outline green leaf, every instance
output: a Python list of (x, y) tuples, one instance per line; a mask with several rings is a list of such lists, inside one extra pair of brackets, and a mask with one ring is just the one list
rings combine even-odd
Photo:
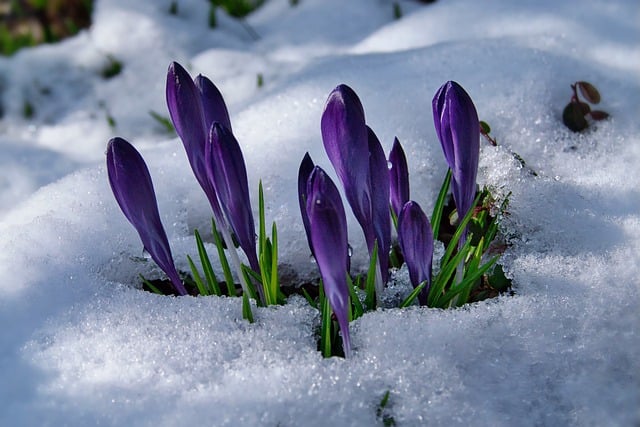
[(149, 281), (140, 274), (139, 276), (143, 282), (153, 293), (161, 295), (165, 295), (162, 292)]
[(401, 302), (400, 308), (405, 308), (411, 305), (422, 290), (428, 283), (428, 282), (429, 281), (425, 280), (416, 287), (405, 299), (402, 303)]
[(229, 264), (224, 249), (224, 244), (220, 235), (216, 227), (213, 218), (212, 221), (212, 229), (214, 240), (216, 246), (220, 261), (223, 272), (227, 286), (227, 294), (230, 296), (237, 296), (235, 285)]
[(364, 312), (364, 308), (361, 302), (356, 293), (356, 289), (351, 278), (347, 272), (347, 283), (351, 300), (351, 304), (353, 307), (349, 320), (350, 321), (354, 320), (362, 316), (363, 312)]
[(431, 223), (434, 239), (439, 239), (439, 229), (443, 213), (446, 197), (449, 190), (452, 174), (451, 169), (448, 169), (444, 180), (439, 193), (433, 212), (431, 219)]
[[(475, 209), (471, 208), (466, 214), (462, 220), (459, 224), (453, 236), (446, 249), (445, 254), (442, 259), (441, 265), (446, 264), (456, 248), (461, 237), (473, 215)], [(472, 206), (476, 206), (482, 194), (478, 194), (474, 200)], [(468, 236), (467, 240), (471, 240), (471, 236)]]
[(376, 306), (375, 283), (376, 277), (378, 250), (377, 240), (375, 240), (373, 246), (374, 247), (370, 261), (370, 263), (367, 274), (365, 289), (366, 294), (365, 303), (367, 310), (374, 310)]
[(191, 257), (187, 254), (187, 259), (190, 267), (193, 279), (198, 289), (199, 294), (203, 296), (209, 295), (209, 291), (205, 286), (199, 273)]
[(206, 294), (222, 295), (220, 288), (219, 283), (215, 275), (209, 259), (208, 254), (204, 246), (203, 242), (199, 233), (197, 229), (193, 231), (196, 241), (198, 252), (205, 276), (209, 290)]
[(249, 297), (245, 294), (243, 294), (242, 299), (242, 304), (243, 318), (249, 321), (249, 323), (254, 323), (254, 320), (249, 299)]
[(489, 124), (484, 121), (480, 121), (479, 123), (480, 125), (480, 129), (482, 134), (489, 134), (491, 131)]
[(321, 322), (321, 345), (323, 357), (328, 358), (332, 356), (332, 351), (331, 316), (332, 311), (327, 298), (321, 293), (321, 307), (322, 311)]
[(450, 290), (439, 302), (444, 306), (448, 303), (468, 286), (480, 278), (497, 260), (500, 256), (494, 256), (491, 260), (484, 264), (481, 268), (477, 270), (472, 274), (468, 275), (462, 282)]
[(470, 239), (468, 239), (463, 247), (459, 249), (457, 254), (445, 264), (441, 268), (439, 273), (433, 280), (432, 288), (429, 291), (427, 306), (432, 307), (445, 308), (440, 299), (444, 296), (446, 286), (455, 272), (458, 265), (466, 259), (472, 248)]
[(156, 122), (157, 122), (161, 125), (165, 132), (169, 134), (173, 134), (175, 133), (175, 129), (170, 119), (150, 109), (149, 114)]

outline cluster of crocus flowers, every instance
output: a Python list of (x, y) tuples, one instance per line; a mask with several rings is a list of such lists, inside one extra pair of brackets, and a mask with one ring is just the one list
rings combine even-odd
[[(232, 244), (233, 240), (229, 231), (233, 232), (246, 256), (252, 269), (258, 273), (260, 269), (256, 249), (255, 227), (249, 194), (247, 173), (241, 149), (233, 134), (227, 108), (221, 93), (209, 79), (199, 74), (194, 80), (181, 65), (175, 62), (170, 65), (167, 76), (166, 95), (169, 113), (177, 133), (182, 141), (194, 174), (205, 193), (212, 208), (216, 227), (222, 234), (227, 244), (240, 281), (245, 293), (249, 293), (239, 259)], [(263, 303), (264, 297), (262, 288), (258, 285), (258, 292)]]
[[(406, 304), (417, 296), (420, 305), (444, 306), (466, 292), (465, 302), (471, 284), (491, 266), (495, 259), (480, 268), (481, 258), (488, 244), (482, 243), (470, 249), (472, 239), (466, 242), (466, 228), (475, 202), (480, 133), (478, 115), (470, 97), (459, 84), (449, 81), (438, 90), (433, 100), (433, 115), (436, 129), (450, 172), (445, 180), (432, 219), (437, 225), (449, 184), (461, 223), (441, 262), (441, 271), (448, 270), (447, 275), (432, 276), (434, 233), (428, 218), (418, 203), (410, 198), (408, 160), (397, 137), (387, 158), (378, 138), (366, 122), (363, 106), (357, 95), (349, 86), (339, 85), (329, 95), (321, 119), (321, 131), (324, 147), (353, 213), (362, 230), (371, 260), (366, 296), (373, 301), (375, 275), (375, 294), (379, 300), (389, 276), (392, 223), (397, 233), (398, 242), (414, 291)], [(221, 93), (209, 79), (200, 75), (193, 79), (183, 67), (174, 62), (169, 67), (166, 85), (167, 103), (172, 122), (184, 146), (190, 165), (212, 208), (215, 227), (222, 235), (246, 297), (256, 295), (250, 278), (263, 276), (256, 290), (263, 305), (280, 299), (279, 288), (271, 289), (270, 283), (277, 283), (277, 244), (274, 224), (272, 242), (267, 240), (264, 229), (264, 205), (261, 186), (259, 199), (260, 223), (260, 255), (256, 250), (255, 224), (251, 207), (246, 166), (240, 146), (232, 131), (228, 111)], [(323, 169), (315, 164), (307, 152), (302, 161), (298, 173), (299, 204), (308, 243), (319, 269), (325, 299), (323, 311), (331, 308), (340, 329), (345, 357), (351, 354), (349, 323), (355, 311), (364, 312), (349, 280), (349, 251), (346, 212), (338, 188)], [(107, 145), (107, 169), (110, 184), (118, 205), (138, 233), (147, 252), (168, 277), (178, 295), (188, 294), (174, 264), (166, 233), (161, 223), (155, 193), (149, 172), (142, 157), (134, 147), (122, 138), (113, 138)], [(233, 245), (234, 237), (245, 254), (253, 273), (244, 269)], [(457, 265), (460, 276), (460, 285), (449, 294), (444, 294), (445, 286), (452, 288), (450, 278)], [(273, 255), (264, 256), (263, 246), (273, 248)], [(214, 233), (220, 252), (224, 252), (218, 234)], [(225, 272), (228, 281), (233, 279), (227, 265)], [(275, 277), (271, 282), (265, 280), (265, 275)], [(203, 245), (196, 231), (197, 243)]]
[(375, 244), (377, 248), (380, 279), (376, 281), (376, 289), (378, 296), (388, 279), (388, 252), (391, 242), (391, 226), (389, 212), (389, 179), (387, 162), (381, 145), (373, 130), (366, 125), (363, 107), (356, 93), (348, 86), (343, 84), (335, 88), (328, 97), (321, 120), (321, 131), (325, 150), (343, 187), (348, 202), (363, 231), (369, 254), (373, 253)]
[[(176, 131), (182, 141), (195, 177), (205, 193), (213, 210), (214, 223), (227, 244), (241, 284), (246, 295), (252, 294), (233, 243), (232, 233), (237, 239), (253, 270), (259, 274), (260, 267), (256, 251), (255, 227), (250, 200), (246, 167), (240, 146), (232, 132), (227, 108), (220, 92), (208, 78), (200, 75), (193, 79), (183, 67), (174, 62), (170, 65), (167, 76), (166, 95), (169, 112)], [(156, 200), (148, 170), (140, 154), (128, 143), (119, 137), (108, 142), (107, 163), (110, 183), (115, 196), (123, 212), (138, 232), (148, 252), (169, 278), (178, 294), (185, 295), (186, 291), (175, 269), (166, 235), (160, 222)], [(258, 285), (259, 298), (264, 302), (263, 289)]]
[[(366, 124), (364, 110), (356, 93), (347, 85), (340, 85), (332, 91), (327, 100), (321, 122), (322, 137), (326, 152), (343, 187), (345, 195), (356, 219), (362, 228), (370, 255), (377, 243), (379, 270), (381, 278), (376, 287), (376, 294), (380, 293), (388, 277), (389, 253), (391, 248), (390, 229), (390, 216), (396, 226), (399, 246), (408, 269), (411, 282), (414, 287), (422, 286), (418, 298), (421, 305), (426, 305), (432, 280), (432, 263), (434, 244), (434, 236), (428, 217), (417, 202), (410, 200), (409, 175), (406, 155), (397, 137), (387, 159), (376, 135)], [(459, 84), (451, 81), (444, 84), (437, 92), (433, 101), (433, 109), (436, 131), (452, 174), (451, 187), (460, 220), (472, 207), (475, 197), (480, 135), (477, 113), (470, 97)], [(300, 197), (300, 206), (309, 244), (316, 259), (322, 256), (311, 235), (312, 228), (307, 202), (309, 187), (308, 180), (315, 166), (307, 154), (300, 165), (298, 186)], [(328, 224), (323, 233), (336, 233)], [(458, 244), (464, 245), (466, 229)], [(342, 262), (334, 268), (344, 269)]]

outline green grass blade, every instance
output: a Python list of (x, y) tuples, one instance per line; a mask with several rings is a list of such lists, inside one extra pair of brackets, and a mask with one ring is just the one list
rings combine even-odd
[(322, 295), (321, 304), (322, 309), (321, 324), (321, 346), (323, 357), (328, 358), (332, 356), (332, 342), (331, 327), (332, 323), (331, 316), (332, 311), (327, 298)]
[(355, 289), (356, 289), (351, 278), (347, 272), (347, 283), (351, 300), (351, 304), (353, 307), (351, 315), (348, 321), (351, 321), (361, 317), (364, 311), (364, 308), (359, 298), (358, 297)]
[(428, 283), (426, 280), (421, 283), (409, 294), (405, 300), (401, 303), (400, 308), (405, 308), (411, 305), (418, 295), (424, 288)]
[(439, 233), (439, 229), (443, 214), (446, 197), (449, 190), (452, 174), (451, 169), (448, 169), (446, 174), (437, 199), (434, 208), (431, 218), (431, 224), (434, 238), (438, 240)]
[(224, 250), (224, 245), (221, 237), (216, 227), (213, 218), (212, 221), (212, 229), (214, 240), (216, 246), (224, 276), (227, 284), (227, 294), (230, 296), (237, 296), (234, 279)]
[(302, 294), (312, 308), (319, 309), (318, 304), (304, 288), (301, 288), (301, 290)]
[[(449, 260), (455, 250), (462, 235), (473, 215), (474, 210), (472, 207), (465, 215), (461, 222), (459, 224), (450, 242), (446, 249), (445, 254), (442, 259), (441, 265), (447, 264)], [(476, 206), (478, 202), (481, 195), (479, 194), (475, 199), (472, 206)], [(471, 241), (471, 236), (467, 236), (467, 240)]]
[(243, 318), (249, 321), (249, 323), (254, 323), (254, 320), (249, 299), (249, 297), (245, 294), (243, 294), (242, 299), (242, 306)]
[(199, 294), (203, 296), (209, 295), (209, 291), (204, 284), (200, 275), (191, 257), (187, 254), (187, 259), (189, 264), (193, 279), (198, 289)]
[(194, 230), (194, 234), (200, 259), (209, 290), (208, 294), (213, 294), (218, 296), (222, 295), (219, 285), (219, 283), (215, 275), (209, 259), (208, 254), (204, 246), (203, 242), (199, 233), (197, 229)]
[(466, 288), (469, 287), (494, 265), (499, 258), (499, 256), (495, 256), (481, 267), (473, 273), (465, 277), (461, 283), (451, 290), (442, 298), (441, 302), (443, 306), (447, 304), (456, 296), (460, 293)]
[(377, 239), (373, 245), (374, 247), (370, 261), (369, 268), (367, 274), (365, 290), (366, 294), (365, 303), (367, 310), (375, 310), (376, 306), (375, 284), (376, 276), (378, 250)]
[(272, 224), (271, 257), (271, 264), (270, 269), (271, 275), (270, 280), (271, 294), (273, 299), (277, 304), (280, 291), (279, 281), (278, 274), (278, 248), (277, 227), (274, 221)]
[(140, 274), (139, 276), (143, 282), (153, 293), (161, 295), (165, 295), (162, 292), (149, 281)]
[[(251, 278), (258, 275), (249, 267), (243, 264), (240, 265), (245, 282), (247, 285), (248, 292), (250, 297), (256, 300), (259, 305), (260, 303), (257, 297), (257, 291)], [(260, 282), (259, 278), (257, 281)]]
[(467, 257), (471, 247), (471, 242), (468, 238), (464, 246), (459, 251), (453, 259), (449, 260), (441, 269), (438, 275), (434, 279), (428, 297), (428, 307), (441, 307), (439, 300), (443, 295), (446, 285), (454, 274), (458, 265)]

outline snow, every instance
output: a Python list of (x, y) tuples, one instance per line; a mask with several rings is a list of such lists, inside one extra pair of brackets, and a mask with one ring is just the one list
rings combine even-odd
[[(293, 9), (286, 0), (270, 0), (247, 20), (262, 38), (255, 42), (241, 24), (219, 12), (219, 29), (208, 30), (206, 1), (180, 0), (178, 16), (168, 15), (166, 2), (97, 0), (92, 29), (59, 44), (24, 50), (11, 58), (0, 58), (0, 86), (4, 115), (0, 121), (0, 306), (0, 425), (342, 425), (365, 426), (382, 424), (375, 411), (386, 390), (391, 392), (388, 412), (399, 425), (618, 425), (640, 424), (639, 302), (640, 274), (640, 125), (638, 121), (640, 54), (637, 1), (529, 2), (450, 0), (427, 5), (400, 0), (404, 17), (393, 21), (391, 0), (303, 0)], [(157, 278), (161, 273), (142, 254), (141, 244), (117, 206), (108, 188), (103, 155), (107, 140), (117, 134), (137, 145), (148, 163), (178, 268), (187, 269), (186, 254), (195, 255), (193, 228), (206, 229), (211, 217), (207, 202), (191, 173), (179, 140), (170, 138), (147, 113), (151, 110), (167, 115), (163, 97), (166, 68), (173, 59), (216, 82), (229, 104), (234, 131), (244, 150), (253, 196), (259, 179), (264, 181), (268, 219), (279, 224), (282, 261), (291, 281), (314, 274), (298, 211), (295, 186), (299, 162), (306, 151), (330, 172), (318, 129), (325, 97), (339, 83), (351, 84), (363, 102), (367, 119), (388, 152), (395, 135), (403, 142), (409, 162), (413, 197), (429, 212), (446, 168), (432, 124), (431, 99), (439, 85), (452, 78), (462, 84), (473, 98), (482, 120), (489, 122), (500, 146), (483, 145), (478, 180), (503, 194), (513, 192), (503, 232), (512, 244), (502, 259), (516, 294), (448, 311), (421, 308), (377, 310), (352, 323), (353, 359), (323, 359), (316, 350), (317, 313), (299, 297), (278, 308), (254, 309), (256, 324), (243, 322), (238, 298), (159, 297), (136, 289), (138, 273)], [(576, 79), (595, 83), (602, 95), (602, 108), (613, 117), (578, 135), (564, 128), (559, 118)], [(122, 74), (107, 80), (99, 76), (109, 54), (124, 63)], [(351, 217), (350, 237), (358, 265), (363, 263), (363, 241)], [(32, 120), (21, 116), (25, 98), (35, 106)], [(534, 177), (512, 157), (516, 151), (538, 175)], [(264, 74), (265, 87), (256, 88), (257, 73)], [(117, 128), (109, 128), (106, 115), (113, 115)]]

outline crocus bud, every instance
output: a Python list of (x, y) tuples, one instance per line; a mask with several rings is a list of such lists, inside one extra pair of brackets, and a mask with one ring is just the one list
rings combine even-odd
[(193, 80), (196, 87), (200, 94), (204, 117), (204, 126), (205, 130), (209, 130), (214, 122), (218, 122), (231, 131), (232, 131), (229, 115), (223, 96), (213, 82), (205, 76), (199, 75)]
[[(178, 62), (174, 62), (169, 66), (166, 84), (166, 97), (169, 113), (177, 133), (182, 141), (190, 164), (195, 177), (205, 193), (210, 203), (215, 217), (219, 223), (222, 219), (222, 213), (213, 184), (208, 178), (205, 157), (205, 146), (208, 136), (209, 127), (205, 127), (205, 110), (203, 109), (202, 94), (186, 70)], [(200, 80), (199, 85), (206, 91), (208, 100), (207, 115), (212, 116), (212, 111), (227, 111), (222, 100), (222, 106), (212, 106), (217, 96), (211, 95), (214, 91), (204, 81)]]
[(395, 138), (389, 157), (390, 197), (390, 201), (391, 207), (397, 219), (401, 210), (405, 203), (409, 201), (410, 194), (408, 166), (406, 156), (399, 140)]
[(321, 121), (321, 129), (324, 146), (328, 156), (344, 189), (347, 200), (356, 218), (363, 230), (369, 251), (371, 252), (375, 238), (371, 215), (371, 200), (369, 178), (369, 142), (363, 107), (357, 95), (349, 86), (340, 85), (332, 91), (327, 100)]
[(409, 201), (404, 205), (399, 216), (398, 225), (398, 241), (403, 255), (409, 271), (410, 280), (414, 288), (426, 280), (427, 284), (419, 294), (418, 299), (421, 305), (426, 305), (431, 280), (433, 251), (433, 236), (431, 227), (426, 215), (415, 201)]
[(246, 167), (240, 146), (230, 130), (216, 121), (211, 127), (210, 134), (206, 149), (206, 160), (208, 177), (213, 184), (228, 222), (233, 230), (241, 247), (247, 256), (253, 270), (259, 272), (260, 270), (256, 252), (255, 227), (250, 200)]
[(311, 243), (309, 219), (306, 211), (307, 189), (307, 184), (309, 177), (315, 166), (308, 152), (307, 152), (303, 158), (299, 168), (298, 177), (298, 196), (302, 219), (309, 246), (313, 255), (313, 248)]
[[(447, 163), (452, 171), (452, 192), (460, 220), (471, 209), (475, 198), (479, 153), (480, 126), (477, 111), (470, 97), (458, 83), (449, 81), (440, 88), (433, 99), (433, 113), (436, 132), (441, 143)], [(463, 236), (461, 243), (465, 240)]]
[(109, 182), (116, 200), (125, 216), (137, 231), (146, 250), (159, 267), (165, 272), (171, 281), (176, 292), (180, 295), (187, 295), (186, 290), (180, 279), (174, 264), (167, 236), (161, 222), (154, 190), (148, 169), (142, 157), (134, 147), (124, 139), (117, 137), (108, 141), (106, 157)]
[(390, 185), (387, 162), (383, 149), (375, 133), (367, 126), (368, 133), (369, 153), (369, 177), (371, 201), (372, 224), (374, 233), (378, 248), (378, 262), (383, 283), (379, 283), (376, 292), (380, 295), (389, 275), (389, 253), (391, 245), (391, 223), (389, 211)]
[(351, 350), (348, 320), (349, 303), (349, 294), (347, 282), (347, 270), (348, 248), (346, 214), (338, 190), (332, 181), (320, 167), (316, 166), (312, 171), (307, 182), (306, 213), (309, 219), (310, 231), (310, 238), (314, 255), (322, 278), (325, 295), (338, 321), (342, 337), (345, 356), (349, 357)]

